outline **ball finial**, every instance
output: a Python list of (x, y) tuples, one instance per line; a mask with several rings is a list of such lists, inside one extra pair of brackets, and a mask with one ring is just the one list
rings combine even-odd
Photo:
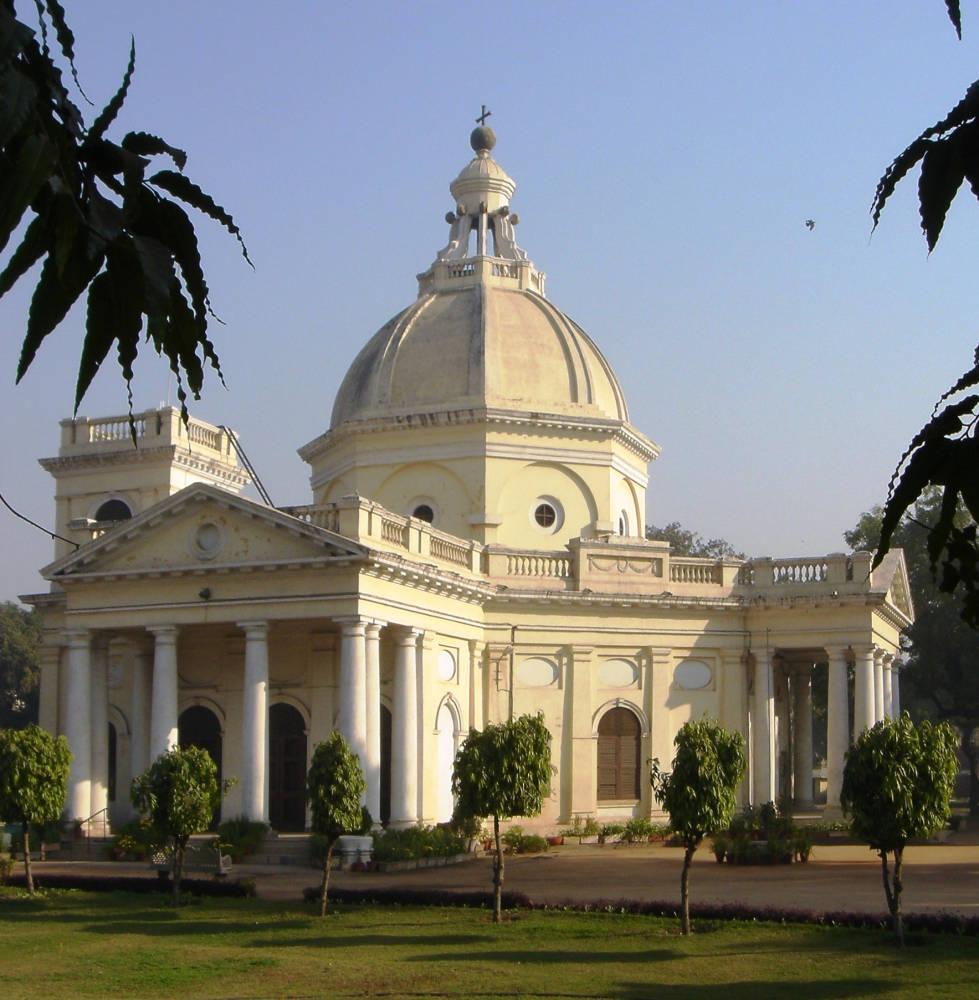
[(496, 143), (496, 138), (494, 130), (486, 125), (480, 125), (472, 131), (470, 138), (470, 143), (474, 151), (478, 153), (484, 150), (488, 152), (492, 150)]

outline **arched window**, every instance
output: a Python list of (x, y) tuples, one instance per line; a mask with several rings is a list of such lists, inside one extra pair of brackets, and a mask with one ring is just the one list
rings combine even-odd
[(132, 513), (129, 507), (124, 501), (117, 499), (111, 499), (100, 505), (96, 512), (95, 517), (95, 521), (118, 521), (127, 520), (132, 517)]
[(640, 721), (633, 712), (622, 706), (610, 710), (599, 721), (598, 732), (597, 797), (599, 801), (610, 800), (638, 799), (640, 794), (641, 730)]

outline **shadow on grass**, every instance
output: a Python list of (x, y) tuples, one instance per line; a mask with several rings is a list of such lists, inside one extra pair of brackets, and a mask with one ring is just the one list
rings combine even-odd
[[(530, 965), (573, 964), (588, 965), (660, 962), (677, 960), (683, 957), (680, 952), (665, 948), (650, 948), (631, 951), (592, 951), (581, 949), (546, 949), (521, 951), (505, 948), (506, 962)], [(500, 957), (497, 953), (473, 952), (454, 952), (428, 953), (406, 956), (405, 961), (459, 963), (498, 962)], [(439, 939), (438, 944), (444, 943)]]
[(726, 1000), (762, 1000), (766, 998), (783, 997), (790, 994), (812, 1000), (846, 1000), (852, 996), (885, 995), (899, 988), (897, 984), (869, 979), (838, 981), (812, 979), (805, 981), (768, 980), (716, 983), (697, 985), (688, 983), (667, 985), (644, 982), (620, 984), (614, 989), (605, 988), (600, 995), (608, 1000), (648, 1000), (653, 995), (659, 1000), (714, 1000), (720, 995)]

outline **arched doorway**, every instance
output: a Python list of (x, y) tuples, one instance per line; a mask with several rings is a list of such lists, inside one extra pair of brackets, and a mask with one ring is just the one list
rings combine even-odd
[(380, 708), (380, 756), (381, 760), (380, 769), (380, 822), (386, 825), (390, 819), (391, 805), (391, 757), (392, 713), (383, 703)]
[(638, 717), (628, 708), (616, 707), (608, 711), (599, 721), (598, 730), (597, 795), (598, 801), (639, 799), (640, 795), (641, 728)]
[(452, 817), (454, 804), (451, 785), (453, 765), (455, 759), (458, 730), (456, 717), (448, 701), (444, 701), (440, 707), (436, 720), (437, 740), (437, 803), (436, 822), (448, 822)]
[[(193, 746), (205, 750), (216, 764), (219, 787), (222, 780), (222, 737), (220, 721), (213, 711), (203, 705), (195, 705), (188, 707), (178, 718), (178, 744), (183, 747)], [(221, 807), (219, 802), (210, 828), (214, 829), (220, 822)]]
[(307, 746), (305, 722), (300, 712), (294, 707), (284, 702), (271, 705), (269, 723), (269, 814), (271, 827), (278, 831), (297, 832), (305, 829), (305, 789)]

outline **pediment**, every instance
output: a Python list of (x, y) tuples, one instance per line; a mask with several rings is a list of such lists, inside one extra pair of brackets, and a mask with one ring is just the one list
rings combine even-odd
[(885, 555), (879, 567), (873, 571), (874, 590), (879, 584), (882, 589), (886, 588), (885, 601), (911, 622), (915, 619), (906, 565), (902, 549), (892, 549)]
[(42, 572), (47, 579), (156, 573), (160, 574), (214, 570), (252, 569), (362, 558), (367, 551), (357, 544), (277, 510), (204, 484), (193, 484), (45, 568)]

